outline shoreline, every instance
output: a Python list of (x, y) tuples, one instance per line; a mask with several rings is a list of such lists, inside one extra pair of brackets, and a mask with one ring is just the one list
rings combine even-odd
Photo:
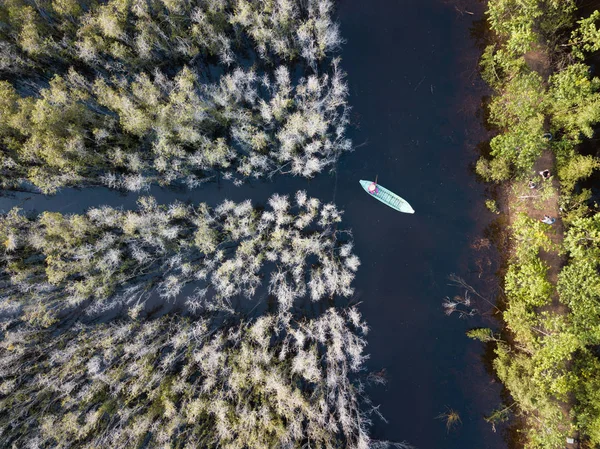
[[(490, 155), (481, 158), (475, 171), (493, 186), (495, 199), (485, 201), (489, 209), (498, 215), (501, 237), (496, 243), (503, 262), (499, 275), (505, 299), (498, 305), (503, 309), (502, 332), (498, 335), (487, 329), (485, 333), (472, 337), (494, 345), (493, 369), (514, 401), (511, 405), (502, 404), (486, 420), (494, 425), (511, 420), (521, 447), (544, 448), (579, 447), (580, 431), (584, 442), (593, 439), (579, 420), (581, 402), (575, 398), (581, 387), (573, 368), (579, 361), (577, 352), (586, 346), (577, 334), (572, 305), (561, 293), (573, 284), (563, 271), (574, 257), (565, 246), (565, 236), (578, 218), (594, 215), (580, 194), (579, 202), (571, 200), (580, 180), (588, 177), (599, 164), (596, 159), (579, 154), (576, 150), (582, 139), (599, 122), (587, 117), (574, 125), (566, 120), (560, 90), (571, 81), (565, 78), (584, 64), (573, 55), (578, 47), (567, 53), (563, 49), (572, 30), (577, 29), (575, 5), (568, 2), (552, 10), (550, 5), (521, 5), (522, 11), (508, 11), (506, 3), (489, 0), (487, 12), (487, 24), (492, 37), (481, 58), (481, 75), (495, 92), (487, 106), (487, 121), (497, 132), (490, 143)], [(539, 174), (549, 169), (552, 176), (546, 181)], [(576, 102), (574, 116), (585, 107)], [(543, 224), (547, 216), (551, 217), (552, 224)], [(509, 417), (510, 410), (516, 405), (517, 411)], [(546, 139), (551, 131), (557, 138)], [(555, 36), (548, 35), (548, 30), (555, 30)], [(597, 94), (591, 88), (588, 95)]]

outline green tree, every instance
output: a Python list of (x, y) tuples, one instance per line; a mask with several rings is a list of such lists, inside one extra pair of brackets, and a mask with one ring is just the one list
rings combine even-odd
[(578, 154), (574, 154), (567, 162), (567, 163), (559, 167), (558, 174), (563, 191), (568, 192), (572, 191), (578, 181), (588, 179), (596, 169), (600, 168), (600, 159), (590, 156), (585, 156)]
[(549, 112), (552, 116), (552, 123), (555, 128), (564, 130), (568, 137), (575, 142), (579, 142), (582, 135), (590, 138), (593, 133), (593, 124), (600, 122), (600, 78), (590, 78), (589, 69), (585, 64), (576, 63), (551, 76), (547, 100)]
[(578, 59), (583, 60), (587, 53), (593, 53), (600, 50), (600, 30), (597, 25), (597, 24), (600, 19), (600, 11), (596, 10), (588, 17), (585, 17), (577, 21), (578, 26), (572, 31), (571, 38), (568, 45), (572, 46), (572, 54)]

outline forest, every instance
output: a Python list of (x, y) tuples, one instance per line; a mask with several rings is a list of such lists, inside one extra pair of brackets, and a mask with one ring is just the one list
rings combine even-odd
[[(163, 205), (145, 192), (132, 210), (98, 204), (80, 214), (12, 209), (0, 215), (0, 446), (10, 448), (131, 448), (154, 447), (187, 448), (380, 448), (405, 445), (370, 438), (371, 416), (383, 418), (366, 394), (366, 385), (385, 383), (383, 375), (365, 371), (367, 326), (357, 308), (349, 304), (360, 259), (354, 254), (352, 233), (342, 227), (342, 210), (300, 191), (292, 195), (272, 194), (266, 205), (224, 200), (216, 206), (178, 202)], [(289, 175), (309, 178), (333, 168), (341, 154), (354, 148), (345, 131), (349, 121), (348, 90), (338, 54), (343, 42), (330, 0), (8, 0), (0, 3), (0, 186), (7, 192), (53, 195), (66, 188), (104, 187), (125, 192), (143, 193), (153, 185), (182, 189), (201, 188), (204, 183), (224, 180), (240, 186), (250, 179)], [(266, 306), (254, 301), (258, 294), (270, 298)]]
[[(141, 197), (138, 211), (125, 211), (106, 207), (89, 209), (85, 216), (45, 212), (38, 217), (27, 217), (15, 210), (2, 217), (0, 235), (6, 246), (4, 295), (13, 298), (25, 321), (45, 327), (73, 313), (95, 315), (118, 308), (127, 310), (129, 314), (137, 315), (151, 297), (157, 296), (165, 301), (180, 297), (188, 283), (196, 288), (185, 297), (187, 307), (197, 311), (234, 310), (230, 299), (241, 296), (251, 300), (264, 281), (282, 313), (292, 308), (296, 299), (306, 297), (315, 302), (333, 296), (349, 297), (352, 293), (351, 284), (360, 261), (352, 252), (352, 242), (347, 232), (332, 229), (341, 219), (341, 214), (332, 204), (320, 205), (316, 198), (308, 198), (302, 190), (296, 196), (296, 214), (286, 197), (275, 195), (268, 201), (271, 208), (258, 212), (248, 200), (240, 204), (225, 202), (212, 211), (204, 204), (194, 207), (182, 204), (159, 206), (152, 197)], [(268, 267), (274, 264), (277, 268), (270, 273)]]
[(348, 121), (347, 90), (344, 73), (334, 55), (342, 40), (331, 15), (333, 6), (329, 0), (201, 1), (123, 0), (97, 1), (5, 1), (0, 6), (0, 73), (0, 141), (2, 145), (2, 188), (33, 188), (49, 195), (66, 186), (105, 186), (132, 191), (146, 190), (150, 184), (196, 186), (216, 176), (241, 184), (247, 178), (271, 176), (281, 172), (310, 177), (333, 165), (341, 153), (353, 147), (344, 134)]
[[(476, 170), (484, 180), (501, 185), (505, 192), (499, 200), (502, 224), (508, 231), (510, 242), (503, 274), (503, 331), (498, 335), (488, 329), (472, 332), (469, 336), (485, 341), (495, 349), (494, 369), (510, 395), (512, 403), (501, 404), (487, 419), (494, 424), (514, 418), (520, 422), (521, 445), (530, 448), (563, 448), (570, 438), (578, 440), (582, 448), (600, 446), (600, 409), (599, 405), (600, 369), (598, 354), (600, 342), (600, 213), (597, 188), (600, 154), (594, 145), (586, 145), (597, 133), (600, 116), (600, 80), (595, 66), (600, 45), (600, 13), (574, 1), (536, 1), (489, 0), (485, 17), (490, 31), (481, 60), (481, 74), (494, 92), (487, 106), (489, 124), (496, 130), (488, 152), (477, 163)], [(548, 214), (540, 222), (541, 213), (549, 210), (558, 215), (547, 221)], [(549, 171), (548, 179), (541, 179), (537, 171), (541, 168)]]
[(363, 335), (368, 330), (356, 308), (337, 310), (330, 308), (318, 318), (296, 320), (289, 315), (264, 315), (255, 320), (223, 324), (216, 329), (208, 316), (192, 319), (179, 316), (166, 316), (150, 321), (123, 319), (99, 325), (76, 325), (56, 336), (52, 330), (28, 328), (7, 332), (1, 349), (11, 355), (2, 359), (3, 378), (0, 422), (5, 431), (0, 437), (4, 447), (214, 447), (237, 448), (298, 447), (306, 440), (315, 447), (351, 447), (362, 448), (371, 446), (368, 435), (369, 418), (364, 415), (364, 383), (378, 381), (365, 377), (351, 382), (349, 376), (360, 371), (365, 356)]
[[(79, 212), (27, 209), (22, 203), (0, 212), (0, 446), (8, 448), (341, 448), (360, 449), (407, 448), (409, 444), (382, 441), (372, 435), (373, 423), (386, 420), (367, 393), (387, 382), (385, 371), (368, 370), (366, 349), (369, 327), (361, 313), (355, 287), (361, 264), (353, 234), (337, 204), (299, 189), (284, 193), (271, 192), (263, 203), (252, 198), (251, 184), (284, 177), (312, 179), (335, 171), (342, 156), (354, 150), (349, 85), (341, 56), (343, 43), (334, 0), (5, 0), (0, 3), (0, 186), (3, 196), (22, 194), (45, 198), (100, 189), (136, 197), (135, 207), (94, 204)], [(479, 72), (493, 93), (484, 100), (484, 116), (494, 135), (474, 165), (477, 178), (489, 185), (488, 209), (497, 213), (503, 262), (497, 306), (501, 317), (500, 329), (474, 328), (467, 335), (484, 343), (493, 357), (492, 366), (506, 393), (485, 419), (494, 428), (508, 422), (516, 429), (518, 448), (560, 449), (573, 437), (582, 448), (600, 447), (600, 162), (596, 139), (600, 118), (600, 11), (577, 0), (487, 0)], [(231, 184), (243, 190), (246, 200), (160, 201), (160, 191), (202, 191), (210, 183)], [(438, 94), (432, 85), (420, 89), (433, 98)], [(394, 284), (401, 280), (401, 268), (393, 267)], [(437, 273), (431, 268), (426, 282), (434, 284)], [(438, 415), (449, 423), (454, 409)], [(420, 404), (399, 404), (411, 412)], [(424, 78), (409, 89), (416, 94)], [(438, 391), (430, 384), (424, 397)]]

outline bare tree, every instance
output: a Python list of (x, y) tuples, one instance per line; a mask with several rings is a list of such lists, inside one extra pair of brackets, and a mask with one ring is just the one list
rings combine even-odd
[[(259, 213), (248, 200), (239, 204), (227, 200), (213, 210), (203, 203), (195, 207), (179, 203), (161, 207), (152, 197), (141, 197), (137, 211), (125, 211), (109, 207), (92, 208), (85, 215), (68, 215), (46, 212), (37, 217), (23, 215), (16, 209), (0, 217), (0, 238), (7, 242), (1, 255), (0, 291), (8, 302), (23, 305), (20, 311), (28, 321), (47, 327), (71, 312), (83, 309), (93, 316), (120, 306), (136, 316), (142, 311), (144, 302), (153, 294), (167, 300), (179, 299), (186, 284), (193, 284), (198, 287), (184, 297), (191, 310), (231, 309), (230, 299), (239, 296), (252, 298), (265, 279), (269, 292), (277, 298), (282, 313), (290, 309), (296, 299), (308, 295), (313, 301), (332, 296), (350, 296), (353, 292), (351, 284), (360, 261), (352, 252), (351, 235), (337, 233), (335, 227), (341, 220), (341, 213), (332, 204), (323, 204), (299, 191), (292, 204), (287, 196), (274, 195), (269, 201), (269, 207)], [(266, 263), (275, 263), (275, 269), (270, 273), (264, 270)]]
[(385, 447), (382, 442), (373, 442), (368, 436), (368, 419), (360, 409), (364, 392), (356, 377), (364, 368), (364, 326), (357, 309), (338, 310), (331, 308), (318, 318), (294, 320), (290, 315), (265, 315), (255, 320), (214, 328), (210, 320), (203, 318), (192, 320), (173, 315), (153, 321), (138, 322), (129, 320), (94, 326), (78, 326), (53, 337), (50, 332), (31, 329), (9, 331), (0, 345), (0, 441), (3, 446), (115, 447), (120, 448), (137, 447), (141, 439), (151, 446), (165, 445), (169, 447), (188, 444), (198, 447), (255, 448), (296, 446), (308, 442), (311, 447), (333, 448), (342, 446), (350, 448)]

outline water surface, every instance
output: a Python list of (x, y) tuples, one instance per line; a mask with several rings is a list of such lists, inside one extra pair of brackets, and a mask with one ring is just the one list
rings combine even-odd
[[(475, 144), (484, 138), (480, 132), (481, 118), (476, 115), (482, 91), (476, 72), (477, 51), (468, 31), (474, 21), (481, 18), (482, 5), (470, 1), (414, 0), (343, 0), (339, 2), (339, 18), (346, 43), (342, 52), (342, 65), (348, 75), (355, 126), (349, 132), (358, 147), (354, 153), (344, 155), (335, 175), (322, 175), (312, 181), (280, 176), (272, 182), (253, 182), (238, 189), (229, 183), (211, 184), (192, 192), (175, 192), (153, 187), (152, 192), (162, 204), (178, 199), (217, 205), (224, 199), (241, 200), (248, 198), (263, 204), (273, 192), (288, 193), (301, 189), (325, 201), (334, 201), (344, 212), (344, 227), (353, 229), (357, 253), (362, 261), (355, 285), (361, 311), (372, 330), (368, 336), (369, 368), (387, 371), (388, 386), (371, 388), (370, 395), (389, 422), (374, 421), (373, 437), (408, 442), (422, 449), (454, 448), (477, 449), (505, 447), (500, 433), (493, 433), (482, 417), (499, 403), (499, 387), (482, 367), (480, 344), (466, 339), (464, 331), (481, 323), (476, 320), (467, 321), (444, 316), (441, 306), (442, 297), (459, 293), (445, 282), (450, 272), (473, 278), (473, 253), (469, 245), (480, 235), (491, 216), (483, 208), (483, 186), (476, 183), (468, 167), (476, 159)], [(19, 196), (19, 200), (0, 199), (0, 208), (5, 210), (18, 203), (27, 209), (77, 212), (101, 204), (133, 208), (138, 195), (125, 195), (104, 189), (66, 190), (51, 198)], [(376, 175), (382, 184), (407, 199), (416, 211), (415, 215), (401, 214), (368, 197), (358, 183), (358, 179), (374, 179)], [(455, 432), (447, 432), (443, 421), (435, 418), (450, 407), (460, 413), (462, 423)]]
[[(440, 299), (460, 292), (447, 285), (446, 276), (454, 272), (474, 283), (472, 242), (480, 236), (490, 217), (483, 205), (484, 187), (476, 182), (468, 167), (477, 157), (474, 145), (484, 139), (478, 107), (484, 89), (476, 71), (478, 52), (470, 35), (474, 20), (481, 19), (483, 5), (473, 2), (446, 2), (438, 0), (376, 0), (372, 1), (346, 0), (341, 3), (340, 14), (343, 36), (348, 40), (343, 52), (343, 66), (347, 70), (352, 94), (350, 101), (361, 124), (354, 137), (357, 142), (367, 139), (368, 145), (341, 161), (336, 201), (346, 211), (345, 220), (353, 229), (358, 253), (364, 261), (355, 284), (362, 295), (361, 309), (372, 330), (369, 337), (370, 367), (386, 367), (390, 382), (385, 389), (373, 389), (371, 396), (390, 423), (375, 425), (375, 436), (395, 440), (406, 440), (421, 448), (505, 448), (501, 433), (494, 433), (482, 418), (498, 404), (500, 388), (486, 372), (480, 360), (481, 345), (465, 338), (464, 331), (481, 323), (477, 320), (461, 320), (443, 315)], [(414, 216), (399, 214), (356, 190), (355, 179), (373, 179), (377, 174), (382, 184), (407, 199), (416, 211)], [(447, 432), (443, 421), (435, 418), (449, 408), (459, 412), (463, 424), (453, 432)]]

